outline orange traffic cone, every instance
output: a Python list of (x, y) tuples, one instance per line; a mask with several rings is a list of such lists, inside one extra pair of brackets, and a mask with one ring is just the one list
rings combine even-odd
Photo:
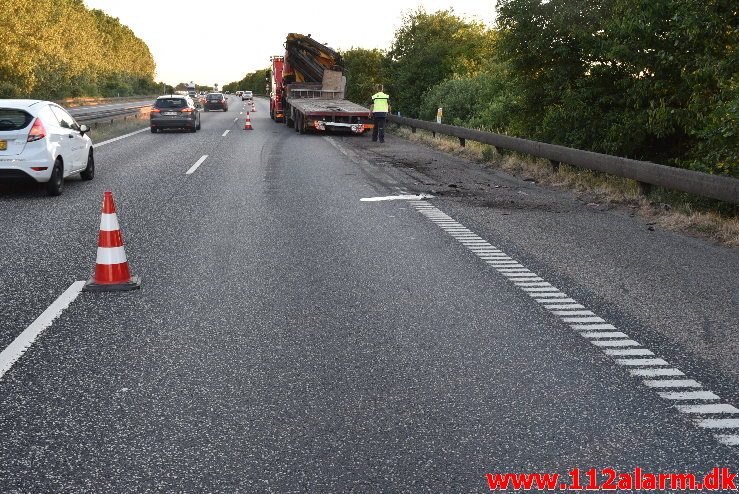
[(245, 123), (244, 130), (253, 130), (250, 117), (249, 112), (246, 113), (246, 118)]
[(255, 104), (253, 102), (252, 105), (252, 111), (255, 112), (257, 111), (256, 108)]
[(131, 277), (121, 235), (114, 202), (111, 192), (105, 191), (104, 196), (100, 225), (96, 265), (94, 277), (85, 284), (83, 291), (126, 291), (140, 288), (141, 282), (140, 277)]

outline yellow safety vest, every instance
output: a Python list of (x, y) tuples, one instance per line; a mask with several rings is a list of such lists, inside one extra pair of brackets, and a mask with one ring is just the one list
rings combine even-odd
[(373, 112), (378, 113), (389, 113), (389, 96), (383, 92), (378, 92), (372, 96), (373, 104)]

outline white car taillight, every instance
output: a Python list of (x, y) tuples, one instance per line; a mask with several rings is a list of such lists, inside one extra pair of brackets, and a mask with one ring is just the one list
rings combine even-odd
[(27, 142), (33, 142), (42, 139), (46, 136), (46, 132), (44, 127), (40, 119), (36, 118), (31, 129), (30, 130), (27, 138)]

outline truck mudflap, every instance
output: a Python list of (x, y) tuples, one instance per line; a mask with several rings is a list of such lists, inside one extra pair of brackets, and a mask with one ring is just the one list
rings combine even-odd
[(313, 120), (310, 124), (315, 130), (322, 131), (335, 128), (338, 129), (347, 129), (356, 134), (362, 134), (365, 130), (369, 130), (373, 129), (374, 125), (370, 123), (360, 123), (356, 124), (326, 121), (317, 120)]

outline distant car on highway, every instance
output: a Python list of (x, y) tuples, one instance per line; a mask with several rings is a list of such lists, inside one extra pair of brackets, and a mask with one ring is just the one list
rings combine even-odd
[(228, 105), (226, 97), (221, 93), (209, 93), (206, 97), (204, 107), (205, 111), (215, 110), (219, 110), (228, 111)]
[(49, 195), (56, 196), (62, 193), (65, 178), (78, 173), (83, 180), (93, 180), (95, 169), (92, 141), (87, 134), (90, 130), (87, 125), (79, 125), (65, 109), (49, 101), (13, 99), (0, 99), (0, 182), (18, 182), (45, 183)]
[(159, 130), (167, 128), (181, 128), (189, 130), (191, 132), (195, 132), (201, 128), (200, 112), (191, 98), (187, 96), (173, 95), (165, 95), (157, 98), (150, 114), (150, 127), (152, 133), (157, 133)]
[(241, 94), (242, 100), (243, 101), (252, 99), (253, 96), (252, 91), (243, 91), (242, 96)]

